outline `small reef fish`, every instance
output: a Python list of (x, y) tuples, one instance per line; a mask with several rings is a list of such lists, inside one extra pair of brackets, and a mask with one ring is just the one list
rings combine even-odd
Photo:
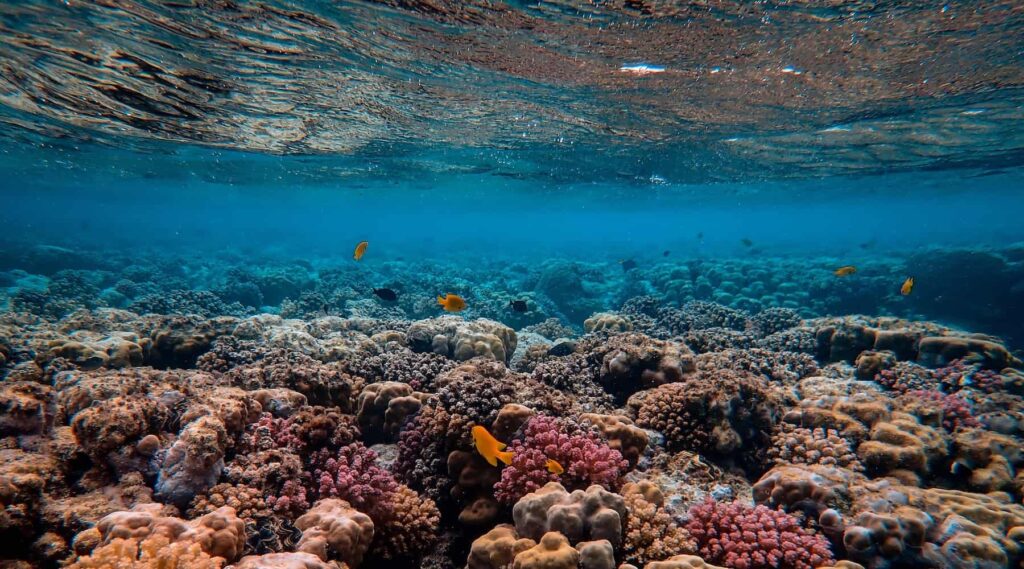
[(910, 295), (914, 287), (915, 283), (915, 277), (908, 277), (904, 282), (901, 287), (900, 291), (901, 295), (906, 296)]
[(670, 255), (670, 251), (669, 250), (665, 250), (663, 253), (663, 257), (668, 257)]
[(397, 300), (397, 294), (394, 290), (387, 288), (382, 288), (378, 289), (376, 288), (372, 290), (376, 296), (386, 301), (392, 302)]
[(620, 262), (625, 273), (630, 270), (634, 269), (638, 266), (635, 260), (630, 259), (620, 261)]
[(475, 446), (477, 450), (491, 466), (497, 466), (497, 461), (499, 460), (507, 465), (511, 463), (513, 456), (512, 451), (504, 451), (507, 445), (499, 441), (482, 426), (476, 425), (472, 427), (471, 431)]
[(545, 463), (548, 471), (556, 475), (560, 475), (564, 473), (564, 469), (561, 464), (553, 459), (548, 458)]
[(437, 302), (446, 312), (459, 312), (465, 309), (467, 305), (463, 298), (455, 294), (447, 293), (445, 297), (437, 296)]
[(752, 247), (754, 243), (753, 242), (753, 241), (748, 238), (744, 238), (740, 241), (743, 246), (748, 247)]
[(355, 248), (353, 256), (354, 260), (359, 261), (364, 255), (366, 251), (368, 245), (368, 241), (359, 242)]
[(523, 300), (512, 300), (509, 304), (509, 308), (518, 313), (524, 313), (528, 311), (527, 301)]
[(850, 265), (846, 266), (842, 266), (834, 271), (834, 275), (838, 277), (845, 277), (853, 274), (857, 272), (857, 267)]

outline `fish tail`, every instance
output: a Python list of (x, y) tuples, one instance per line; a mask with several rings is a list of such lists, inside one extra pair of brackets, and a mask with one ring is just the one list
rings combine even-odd
[(512, 451), (505, 451), (496, 453), (497, 459), (501, 460), (504, 464), (509, 465), (511, 464), (514, 454)]

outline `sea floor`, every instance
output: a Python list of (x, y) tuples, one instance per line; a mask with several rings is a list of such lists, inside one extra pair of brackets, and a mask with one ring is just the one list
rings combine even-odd
[[(1023, 556), (1024, 432), (1024, 246), (863, 254), (851, 275), (834, 274), (848, 259), (751, 254), (729, 258), (679, 258), (665, 251), (634, 259), (345, 260), (276, 255), (182, 253), (6, 246), (0, 257), (0, 567), (461, 568), (783, 568), (1018, 567)], [(465, 299), (465, 310), (446, 313), (436, 299), (450, 293)]]

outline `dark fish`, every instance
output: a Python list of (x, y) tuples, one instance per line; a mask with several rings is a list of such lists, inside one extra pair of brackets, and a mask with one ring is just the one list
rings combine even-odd
[(509, 306), (514, 312), (523, 313), (527, 312), (528, 310), (527, 302), (524, 300), (513, 300), (509, 302)]
[(748, 238), (743, 238), (742, 240), (741, 238), (741, 242), (745, 247), (749, 247), (753, 246), (753, 241)]
[(859, 244), (860, 249), (865, 249), (865, 250), (873, 248), (876, 244), (876, 240), (874, 239), (873, 239), (866, 242)]
[(669, 250), (665, 250), (663, 253), (663, 257), (668, 257), (670, 255), (670, 251)]
[(547, 354), (553, 356), (566, 356), (574, 352), (576, 347), (576, 343), (570, 340), (563, 340), (553, 345), (548, 351)]
[(372, 290), (374, 294), (383, 300), (391, 302), (397, 300), (397, 294), (394, 290), (386, 288), (376, 289), (376, 288)]
[(699, 232), (697, 235), (697, 239), (699, 240), (703, 240), (704, 238), (704, 234), (703, 232)]
[(635, 260), (629, 259), (620, 262), (624, 271), (627, 272), (630, 270), (634, 269), (638, 266)]

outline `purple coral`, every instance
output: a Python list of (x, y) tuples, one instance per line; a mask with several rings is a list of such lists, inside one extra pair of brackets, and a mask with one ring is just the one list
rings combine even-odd
[(267, 450), (275, 448), (286, 448), (292, 450), (300, 449), (302, 445), (285, 419), (275, 418), (270, 413), (263, 413), (258, 421), (247, 428), (247, 432), (241, 437), (242, 448), (250, 451)]
[(398, 489), (398, 484), (390, 472), (377, 465), (375, 452), (358, 443), (352, 443), (333, 453), (325, 449), (314, 453), (310, 461), (313, 466), (313, 481), (318, 499), (337, 497), (348, 501), (353, 507), (374, 517), (373, 513), (378, 507), (387, 504)]
[(954, 432), (960, 427), (968, 428), (980, 426), (979, 422), (974, 416), (972, 404), (958, 394), (946, 394), (933, 390), (915, 390), (907, 393), (907, 395), (929, 404), (934, 404), (942, 410), (942, 424), (947, 431)]
[(877, 383), (890, 390), (900, 393), (904, 393), (915, 390), (927, 390), (934, 389), (938, 384), (936, 372), (917, 364), (906, 362), (896, 362), (891, 369), (882, 369), (874, 378)]
[(955, 391), (968, 386), (987, 393), (993, 393), (1003, 390), (1004, 380), (1001, 374), (995, 370), (984, 369), (978, 364), (971, 365), (962, 359), (957, 359), (945, 366), (937, 369), (932, 372), (935, 378), (943, 385), (946, 390)]
[(335, 452), (322, 448), (309, 456), (309, 467), (297, 478), (286, 481), (277, 495), (269, 497), (267, 502), (275, 511), (292, 515), (302, 514), (313, 503), (324, 498), (340, 498), (350, 503), (353, 507), (377, 520), (382, 518), (399, 486), (392, 473), (377, 465), (377, 454), (360, 443), (352, 443)]
[[(495, 486), (495, 495), (498, 500), (511, 504), (528, 493), (535, 491), (550, 481), (558, 481), (568, 488), (584, 488), (594, 483), (612, 489), (622, 473), (629, 465), (618, 451), (611, 448), (593, 432), (580, 430), (570, 433), (566, 424), (550, 416), (538, 416), (531, 419), (526, 425), (523, 438), (513, 441), (509, 448), (513, 453), (512, 463), (502, 471), (501, 479)], [(561, 464), (565, 471), (560, 476), (548, 471), (546, 461), (550, 458)]]
[(810, 533), (799, 525), (798, 519), (784, 512), (759, 505), (754, 507), (738, 502), (722, 503), (709, 500), (690, 508), (687, 528), (692, 538), (696, 541), (699, 554), (706, 562), (735, 569), (810, 569), (832, 564), (833, 558), (828, 542), (824, 537)]
[(267, 498), (267, 505), (271, 507), (276, 513), (283, 513), (296, 517), (307, 511), (311, 505), (305, 488), (298, 480), (287, 480), (283, 485), (280, 493), (276, 496), (271, 496)]

